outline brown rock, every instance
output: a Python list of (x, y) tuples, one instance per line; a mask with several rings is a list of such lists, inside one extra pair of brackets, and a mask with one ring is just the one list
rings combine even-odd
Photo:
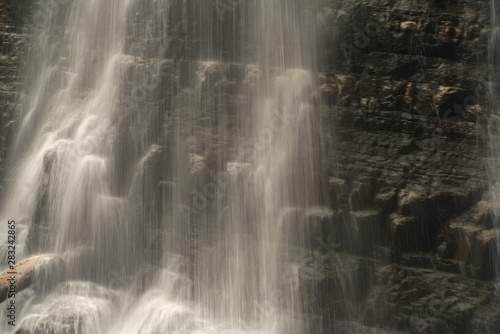
[(10, 291), (17, 293), (28, 287), (40, 278), (44, 278), (54, 273), (59, 272), (64, 265), (62, 258), (58, 255), (52, 254), (40, 255), (29, 258), (16, 265), (12, 270), (9, 270), (0, 275), (0, 303), (6, 300)]

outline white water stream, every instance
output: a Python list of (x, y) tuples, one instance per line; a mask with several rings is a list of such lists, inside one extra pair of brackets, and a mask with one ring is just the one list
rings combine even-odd
[[(226, 8), (216, 1), (191, 14), (194, 2), (163, 0), (48, 0), (35, 13), (34, 44), (27, 64), (24, 107), (11, 155), (10, 183), (1, 207), (1, 220), (17, 220), (17, 260), (38, 253), (60, 254), (67, 264), (59, 285), (49, 290), (50, 282), (42, 281), (17, 295), (19, 333), (116, 333), (139, 334), (180, 333), (317, 333), (307, 306), (303, 302), (297, 285), (300, 247), (307, 245), (307, 227), (287, 224), (287, 213), (310, 208), (323, 202), (319, 162), (321, 152), (320, 129), (315, 101), (317, 93), (315, 28), (308, 11), (309, 2), (298, 0), (260, 0), (250, 3), (234, 1)], [(200, 137), (199, 123), (206, 118), (218, 121), (209, 130), (227, 139), (231, 135), (226, 123), (217, 123), (225, 114), (204, 108), (207, 98), (206, 85), (212, 72), (233, 65), (216, 57), (218, 46), (228, 33), (223, 31), (209, 38), (203, 24), (222, 25), (218, 21), (232, 18), (243, 22), (236, 33), (254, 40), (255, 50), (242, 56), (246, 85), (241, 84), (236, 95), (247, 99), (232, 112), (239, 137), (212, 144)], [(167, 33), (175, 23), (188, 34), (190, 27), (198, 26), (198, 59), (167, 57), (174, 38)], [(208, 162), (194, 147), (219, 145), (219, 182), (199, 178), (198, 169), (203, 169)], [(180, 80), (174, 85), (163, 84), (162, 73)], [(210, 201), (193, 209), (193, 195)], [(176, 74), (186, 61), (190, 63), (188, 74)], [(14, 331), (2, 320), (0, 332)], [(0, 238), (7, 240), (7, 228), (0, 232)], [(189, 44), (187, 36), (180, 48)], [(46, 15), (40, 24), (38, 14)]]

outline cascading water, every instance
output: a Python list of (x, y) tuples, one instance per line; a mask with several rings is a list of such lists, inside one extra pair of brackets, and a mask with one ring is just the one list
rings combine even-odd
[[(500, 203), (499, 188), (499, 167), (498, 160), (500, 156), (499, 148), (500, 148), (499, 136), (500, 126), (499, 128), (500, 121), (498, 117), (498, 70), (499, 58), (498, 49), (500, 45), (500, 31), (498, 26), (497, 17), (499, 8), (497, 2), (493, 0), (490, 1), (491, 19), (491, 32), (488, 45), (488, 60), (489, 74), (484, 85), (484, 94), (487, 99), (488, 107), (488, 111), (487, 118), (478, 120), (478, 132), (487, 138), (488, 174), (490, 185), (490, 192), (491, 200), (495, 203)], [(498, 205), (494, 205), (492, 224), (493, 230), (496, 236), (496, 249), (492, 249), (492, 267), (493, 276), (497, 281), (500, 276), (500, 264), (497, 262), (500, 257), (500, 214)]]
[[(158, 0), (154, 1), (113, 0), (53, 1), (44, 7), (48, 23), (35, 31), (36, 41), (26, 70), (25, 109), (11, 153), (11, 182), (2, 204), (2, 219), (16, 219), (18, 231), (18, 259), (37, 253), (58, 253), (66, 263), (65, 271), (18, 294), (19, 308), (18, 319), (22, 333), (316, 333), (313, 310), (304, 304), (298, 286), (301, 256), (311, 244), (307, 227), (293, 218), (325, 202), (320, 179), (321, 132), (317, 114), (316, 53), (313, 3), (296, 0), (260, 0), (251, 4), (236, 2), (229, 7), (216, 1), (195, 5), (187, 1)], [(223, 43), (214, 36), (236, 40), (248, 39), (254, 50), (233, 45), (246, 65), (229, 63)], [(223, 18), (233, 22), (231, 33), (224, 30)], [(239, 86), (231, 81), (235, 74), (243, 79)], [(12, 330), (2, 322), (2, 332)], [(1, 237), (7, 240), (7, 228)]]

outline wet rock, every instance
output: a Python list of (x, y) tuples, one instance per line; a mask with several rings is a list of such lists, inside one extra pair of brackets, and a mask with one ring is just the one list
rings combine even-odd
[(500, 295), (498, 291), (494, 291), (490, 299), (479, 308), (477, 310), (474, 315), (473, 322), (473, 333), (495, 333), (500, 332), (500, 316), (498, 312), (500, 308)]
[(450, 220), (442, 229), (440, 234), (442, 241), (446, 246), (442, 257), (459, 261), (465, 269), (465, 273), (472, 277), (487, 279), (491, 279), (495, 274), (498, 267), (495, 263), (493, 255), (497, 250), (498, 231), (492, 228), (495, 213), (498, 208), (496, 203), (486, 200), (482, 200), (461, 215)]
[(226, 165), (226, 171), (232, 176), (237, 176), (248, 175), (248, 174), (251, 170), (251, 164), (247, 163), (233, 162), (228, 162)]
[(448, 234), (446, 234), (445, 241), (447, 243), (447, 247), (448, 251), (445, 257), (453, 257), (465, 263), (469, 262), (471, 247), (474, 242), (476, 236), (479, 232), (483, 230), (483, 227), (470, 225), (465, 225), (458, 223), (451, 223), (449, 227)]
[(406, 22), (401, 22), (400, 29), (403, 31), (411, 33), (416, 32), (418, 28), (418, 26), (417, 22), (409, 21), (404, 21)]
[(9, 162), (8, 152), (15, 134), (16, 125), (18, 121), (21, 105), (21, 96), (19, 88), (21, 81), (19, 73), (23, 66), (26, 58), (27, 47), (29, 46), (29, 35), (24, 28), (23, 20), (25, 15), (27, 15), (31, 6), (31, 1), (24, 0), (12, 2), (4, 0), (0, 2), (0, 41), (1, 45), (0, 50), (0, 98), (3, 102), (0, 108), (0, 198), (8, 181), (4, 174)]
[(329, 179), (329, 189), (330, 197), (332, 201), (331, 206), (334, 208), (343, 208), (348, 206), (349, 196), (349, 190), (348, 183), (344, 180), (339, 178), (331, 177)]
[(206, 167), (205, 162), (205, 157), (198, 155), (194, 154), (190, 154), (189, 161), (190, 159), (191, 168), (190, 172), (192, 173), (196, 173), (201, 171)]
[(328, 332), (336, 321), (344, 319), (348, 316), (348, 309), (354, 307), (359, 307), (366, 296), (370, 288), (375, 282), (375, 264), (374, 260), (335, 252), (325, 253), (313, 252), (303, 261), (299, 273), (300, 280), (299, 285), (299, 290), (306, 302), (306, 305), (318, 305), (319, 309), (314, 312), (321, 312), (323, 319), (323, 326)]
[[(361, 309), (358, 323), (363, 326), (358, 332), (368, 332), (372, 328), (384, 328), (405, 333), (484, 333), (488, 331), (471, 328), (483, 304), (487, 304), (491, 291), (465, 276), (480, 278), (487, 254), (492, 251), (491, 210), (476, 207), (489, 183), (484, 164), (486, 155), (478, 142), (482, 130), (476, 128), (476, 120), (485, 112), (481, 105), (488, 103), (482, 96), (476, 96), (475, 89), (482, 86), (480, 78), (491, 71), (485, 65), (487, 50), (488, 4), (467, 1), (451, 2), (386, 1), (379, 3), (361, 4), (351, 1), (352, 8), (345, 2), (337, 5), (351, 17), (360, 19), (351, 24), (347, 20), (337, 34), (337, 51), (332, 50), (328, 61), (330, 71), (350, 77), (355, 91), (355, 100), (330, 98), (326, 120), (334, 126), (329, 135), (333, 143), (328, 153), (334, 162), (330, 165), (336, 178), (330, 180), (332, 208), (347, 211), (348, 222), (338, 226), (351, 226), (351, 211), (380, 210), (383, 221), (387, 220), (387, 235), (386, 248), (391, 253), (393, 265), (378, 269), (378, 285), (372, 287)], [(359, 176), (374, 177), (373, 195), (363, 197), (354, 208), (349, 206), (353, 187)], [(348, 48), (355, 45), (354, 35), (365, 28), (370, 23), (377, 23), (378, 34), (370, 35), (363, 47)], [(496, 328), (491, 304), (482, 328)], [(353, 243), (347, 227), (341, 237), (349, 243)], [(356, 252), (356, 248), (345, 248), (342, 243), (341, 251)], [(328, 97), (338, 94), (331, 84)], [(336, 320), (340, 320), (342, 312), (338, 310)]]
[(439, 226), (434, 222), (425, 220), (424, 218), (416, 216), (401, 216), (393, 213), (390, 217), (389, 227), (391, 235), (393, 256), (395, 260), (399, 259), (402, 253), (409, 252), (430, 251), (435, 243)]
[(464, 104), (464, 100), (467, 96), (467, 94), (462, 88), (454, 87), (446, 87), (441, 86), (437, 90), (435, 97), (435, 103), (439, 109), (441, 117), (448, 118), (452, 116), (451, 114), (455, 112), (457, 108), (461, 108)]
[(75, 334), (89, 332), (97, 332), (102, 325), (101, 321), (107, 316), (109, 316), (118, 298), (114, 293), (102, 287), (86, 282), (66, 282), (59, 286), (56, 291), (44, 298), (41, 302), (29, 305), (29, 315), (23, 318), (17, 326), (16, 334), (35, 334), (40, 333), (63, 334)]
[(436, 196), (407, 190), (402, 190), (399, 194), (399, 200), (398, 204), (401, 214), (408, 216), (417, 215), (423, 212), (428, 213), (435, 212), (435, 197)]
[(361, 333), (368, 334), (396, 334), (401, 332), (399, 332), (388, 329), (379, 328), (366, 326), (362, 324), (354, 322), (344, 321), (337, 321), (332, 329), (334, 333), (353, 334)]
[(313, 207), (306, 210), (299, 208), (290, 208), (286, 210), (281, 217), (279, 223), (282, 227), (283, 234), (286, 235), (286, 240), (291, 240), (291, 244), (299, 245), (306, 248), (319, 251), (332, 251), (340, 247), (345, 240), (341, 237), (346, 235), (345, 230), (348, 226), (343, 215), (326, 207)]
[(360, 211), (352, 211), (349, 213), (350, 217), (351, 237), (346, 243), (353, 245), (360, 245), (359, 253), (367, 254), (373, 253), (372, 252), (374, 245), (381, 243), (383, 241), (385, 232), (385, 224), (384, 218), (380, 211), (372, 210), (362, 210)]
[[(481, 198), (482, 189), (478, 189), (474, 187), (465, 189), (457, 188), (430, 189), (429, 193), (404, 189), (399, 192), (398, 206), (398, 210), (402, 215), (413, 216), (423, 215), (431, 220), (436, 219), (447, 219), (452, 217), (459, 213), (463, 212), (464, 208), (469, 207)], [(415, 186), (414, 189), (423, 188), (419, 186)]]
[(290, 208), (285, 211), (280, 218), (279, 224), (283, 227), (283, 234), (289, 237), (295, 238), (295, 242), (297, 242), (300, 244), (300, 236), (302, 235), (301, 231), (303, 231), (306, 227), (307, 222), (306, 215), (303, 209), (297, 208)]
[(382, 322), (389, 328), (407, 333), (481, 333), (473, 330), (473, 321), (478, 315), (487, 310), (488, 301), (494, 296), (495, 291), (492, 284), (465, 278), (460, 274), (445, 273), (431, 269), (414, 268), (391, 266), (378, 268), (377, 273), (380, 284), (377, 289), (371, 289), (367, 313), (369, 326), (381, 326)]
[(339, 215), (332, 210), (326, 207), (315, 207), (305, 211), (305, 219), (306, 223), (304, 233), (309, 236), (306, 242), (307, 247), (312, 249), (325, 248), (325, 240), (336, 240), (336, 238), (332, 239), (336, 232), (339, 232), (340, 228), (339, 223)]
[(354, 210), (361, 210), (366, 208), (368, 203), (370, 203), (373, 198), (375, 194), (375, 188), (374, 179), (368, 177), (364, 180), (358, 179), (358, 181), (353, 181), (351, 186), (349, 199), (351, 208)]
[(400, 263), (405, 266), (420, 268), (432, 269), (458, 274), (464, 274), (464, 265), (460, 261), (448, 259), (444, 259), (440, 257), (436, 254), (422, 253), (408, 253), (401, 256)]
[[(384, 246), (391, 249), (399, 263), (393, 273), (383, 272), (389, 281), (386, 286), (371, 286), (370, 260), (330, 260), (340, 272), (331, 271), (326, 264), (318, 271), (329, 275), (318, 277), (320, 296), (327, 321), (324, 332), (378, 332), (390, 325), (393, 330), (414, 333), (498, 332), (498, 322), (494, 315), (499, 305), (492, 303), (482, 319), (483, 303), (488, 304), (486, 288), (464, 277), (441, 272), (463, 270), (483, 279), (490, 279), (493, 272), (491, 255), (496, 252), (490, 213), (470, 207), (478, 201), (488, 182), (474, 118), (467, 118), (466, 99), (489, 72), (485, 65), (488, 38), (494, 31), (489, 25), (489, 3), (482, 1), (360, 1), (348, 0), (324, 5), (333, 8), (321, 8), (322, 36), (326, 69), (319, 75), (323, 105), (319, 109), (325, 116), (325, 166), (336, 176), (329, 179), (331, 204), (324, 212), (299, 209), (284, 217), (295, 235), (305, 229), (310, 233), (298, 241), (310, 244), (312, 249), (327, 253), (339, 251), (359, 253), (365, 239), (375, 243), (384, 242), (384, 226), (371, 235), (372, 227), (388, 221), (389, 239)], [(222, 170), (226, 169), (226, 157), (214, 154), (213, 146), (223, 146), (222, 135), (208, 132), (215, 118), (219, 129), (232, 129), (231, 117), (239, 117), (234, 104), (219, 101), (231, 101), (241, 80), (244, 88), (253, 89), (259, 68), (239, 64), (241, 50), (254, 50), (230, 33), (243, 30), (226, 28), (239, 26), (237, 22), (217, 21), (186, 25), (183, 21), (186, 10), (202, 18), (212, 4), (197, 6), (174, 0), (166, 32), (171, 39), (163, 45), (157, 35), (164, 27), (151, 27), (145, 22), (146, 14), (138, 11), (138, 36), (129, 36), (125, 49), (130, 55), (122, 58), (125, 95), (130, 99), (132, 90), (146, 89), (149, 94), (172, 83), (186, 89), (195, 79), (201, 83), (206, 104), (192, 109), (190, 93), (179, 98), (183, 116), (197, 120), (188, 152), (203, 158), (191, 164), (186, 156), (186, 172), (196, 166), (211, 170), (211, 161), (218, 161)], [(0, 93), (5, 101), (14, 101), (16, 93), (12, 85), (18, 78), (16, 69), (22, 56), (10, 41), (16, 37), (7, 31), (2, 41), (7, 53), (0, 66), (8, 75)], [(140, 119), (125, 120), (119, 129), (147, 128), (147, 121), (156, 129), (169, 123), (163, 119), (171, 110), (173, 96), (165, 96), (161, 102), (162, 114), (140, 113)], [(163, 177), (168, 154), (168, 147), (163, 154), (147, 162), (146, 189), (153, 189)], [(144, 86), (142, 81), (150, 68), (145, 59), (153, 55), (162, 55), (171, 60), (161, 60), (162, 85)], [(41, 329), (75, 331), (74, 318), (80, 315), (65, 313), (51, 325), (47, 317), (39, 317)], [(198, 62), (200, 40), (215, 40), (214, 50), (223, 61), (219, 63)], [(42, 239), (47, 225), (40, 209), (33, 219), (32, 240)], [(12, 103), (5, 103), (1, 118), (2, 129), (14, 119)], [(353, 313), (364, 314), (364, 301), (371, 299), (373, 303), (364, 320), (370, 323), (351, 322)], [(244, 176), (252, 167), (228, 163), (227, 171)], [(146, 193), (144, 201), (158, 209), (164, 197)], [(139, 159), (148, 152), (130, 152), (123, 149), (132, 145), (124, 144), (119, 151), (125, 161), (132, 155)], [(155, 9), (153, 2), (137, 1), (132, 7), (151, 12)], [(145, 35), (144, 27), (151, 28), (152, 35), (145, 43), (136, 37)], [(217, 114), (199, 115), (192, 111), (200, 107), (204, 111), (217, 109)], [(130, 179), (131, 167), (124, 166), (121, 179)], [(2, 6), (15, 7), (18, 2), (1, 1)], [(486, 109), (474, 104), (478, 118)], [(38, 333), (34, 328), (23, 326), (24, 333)], [(144, 151), (157, 139), (147, 138)], [(42, 196), (37, 205), (44, 208), (47, 199)], [(3, 136), (0, 142), (1, 151), (7, 146)], [(471, 329), (471, 316), (485, 321), (474, 320), (475, 328)], [(336, 321), (351, 316), (348, 322)], [(221, 28), (228, 33), (220, 37)], [(225, 60), (235, 61), (228, 66)]]
[(498, 251), (498, 242), (500, 235), (500, 230), (484, 230), (479, 232), (476, 237), (473, 244), (471, 246), (471, 257), (467, 264), (472, 267), (472, 276), (487, 280), (488, 280), (498, 276), (498, 264), (496, 264)]
[(380, 209), (384, 212), (391, 212), (395, 210), (396, 209), (398, 196), (397, 195), (397, 189), (393, 188), (385, 187), (381, 189), (380, 189), (375, 197), (374, 204), (374, 206)]
[[(23, 261), (11, 269), (0, 275), (0, 303), (7, 299), (11, 283), (11, 282), (15, 282), (15, 292), (21, 291), (32, 285), (43, 281), (44, 288), (48, 288), (53, 287), (55, 283), (58, 283), (63, 274), (65, 264), (61, 257), (57, 255), (40, 255), (29, 258)], [(14, 280), (10, 281), (8, 280), (14, 277)]]
[(336, 74), (331, 76), (320, 75), (320, 81), (321, 85), (320, 88), (322, 100), (326, 103), (331, 104), (348, 105), (351, 100), (355, 98), (358, 87), (358, 84), (355, 78), (353, 77), (340, 74)]

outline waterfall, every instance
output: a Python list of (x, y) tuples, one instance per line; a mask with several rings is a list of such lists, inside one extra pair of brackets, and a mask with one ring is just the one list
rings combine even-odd
[[(499, 189), (499, 175), (500, 167), (498, 160), (500, 157), (500, 144), (499, 140), (500, 128), (500, 121), (498, 113), (498, 97), (499, 92), (497, 67), (499, 63), (499, 58), (498, 49), (500, 45), (500, 29), (497, 18), (499, 8), (495, 0), (490, 1), (491, 19), (491, 32), (489, 37), (488, 50), (488, 66), (490, 71), (482, 92), (486, 98), (488, 111), (487, 118), (478, 120), (478, 131), (480, 135), (486, 136), (487, 140), (488, 156), (488, 175), (491, 188), (490, 191), (490, 200), (496, 204), (500, 202)], [(500, 208), (495, 204), (492, 215), (492, 227), (493, 235), (496, 240), (496, 246), (491, 248), (492, 270), (495, 279), (500, 278), (500, 266), (498, 262), (500, 258)]]
[[(17, 261), (34, 254), (59, 254), (66, 267), (56, 278), (40, 279), (33, 287), (18, 293), (18, 327), (22, 333), (297, 333), (320, 333), (314, 308), (304, 302), (299, 280), (305, 254), (316, 245), (314, 228), (304, 216), (326, 203), (320, 160), (323, 153), (318, 98), (315, 11), (316, 1), (286, 0), (229, 1), (141, 0), (95, 0), (73, 1), (51, 0), (36, 6), (31, 27), (34, 40), (26, 69), (22, 113), (12, 149), (8, 189), (1, 204), (2, 219), (17, 221)], [(0, 237), (7, 241), (8, 229), (3, 224)], [(0, 330), (15, 332), (2, 321)]]

